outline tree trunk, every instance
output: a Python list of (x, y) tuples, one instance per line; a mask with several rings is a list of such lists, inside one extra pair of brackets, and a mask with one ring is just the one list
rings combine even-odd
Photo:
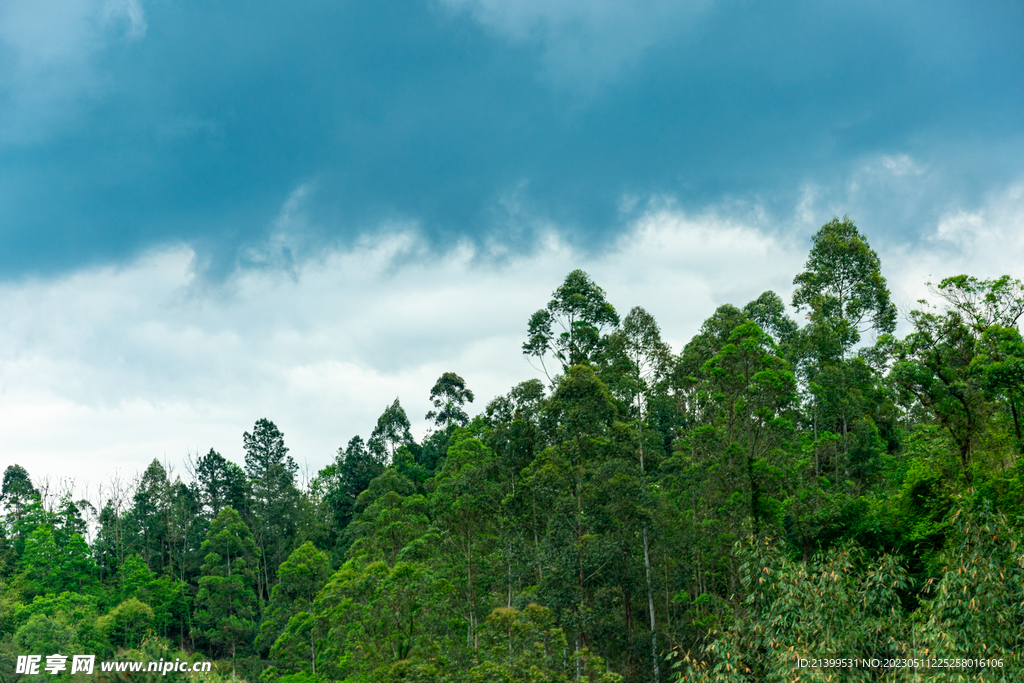
[[(660, 678), (659, 664), (657, 652), (657, 636), (650, 565), (648, 535), (646, 522), (642, 528), (645, 570), (651, 634), (651, 651), (653, 674), (653, 680), (657, 683)], [(642, 481), (646, 490), (646, 480), (643, 444), (643, 416), (642, 404), (638, 400), (639, 434), (639, 451)]]
[(644, 524), (643, 531), (644, 555), (648, 598), (651, 632), (651, 651), (653, 671), (653, 680), (656, 683), (660, 680), (660, 674), (657, 647), (657, 636), (651, 577), (647, 528)]

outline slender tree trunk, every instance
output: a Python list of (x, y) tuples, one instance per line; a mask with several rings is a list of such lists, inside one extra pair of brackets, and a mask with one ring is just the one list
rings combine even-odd
[(651, 630), (651, 651), (653, 671), (653, 680), (656, 682), (660, 680), (660, 673), (657, 649), (657, 636), (650, 567), (647, 526), (644, 524), (643, 531), (645, 570), (647, 584), (648, 602)]
[(475, 596), (473, 584), (472, 569), (472, 547), (471, 542), (467, 542), (467, 551), (466, 555), (467, 563), (467, 585), (469, 604), (469, 627), (467, 633), (467, 647), (474, 649), (474, 656), (478, 659), (478, 653), (476, 648), (475, 627)]
[[(657, 683), (660, 679), (659, 663), (657, 653), (657, 636), (649, 553), (648, 532), (646, 522), (642, 528), (645, 570), (651, 634), (651, 657), (653, 672), (653, 680)], [(643, 413), (642, 404), (638, 399), (639, 433), (639, 451), (642, 482), (646, 491), (646, 480), (643, 441)]]
[(1010, 406), (1015, 428), (1015, 430), (1018, 442), (1018, 448), (1024, 450), (1024, 444), (1022, 444), (1022, 434), (1018, 416), (1018, 412), (1015, 403), (1012, 399), (1010, 402)]
[(537, 530), (537, 524), (536, 503), (535, 494), (532, 497), (533, 523), (533, 530), (535, 545), (535, 555), (537, 563), (536, 567), (537, 585), (540, 586), (542, 579), (542, 575), (541, 558), (539, 546), (539, 538)]

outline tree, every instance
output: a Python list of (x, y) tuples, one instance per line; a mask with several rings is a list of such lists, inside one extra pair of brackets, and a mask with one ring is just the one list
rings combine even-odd
[(1024, 342), (1015, 326), (1024, 308), (1024, 284), (1007, 276), (990, 281), (961, 275), (942, 280), (934, 291), (948, 303), (943, 313), (921, 300), (922, 308), (910, 312), (915, 331), (893, 345), (897, 361), (890, 376), (906, 395), (918, 402), (948, 431), (959, 447), (961, 466), (966, 470), (981, 435), (987, 430), (990, 417), (998, 412), (997, 400), (1009, 411), (1019, 451), (1024, 451), (1019, 408), (1024, 390)]
[[(616, 310), (606, 301), (603, 289), (596, 285), (583, 270), (575, 270), (568, 274), (562, 285), (554, 291), (553, 296), (546, 308), (539, 310), (531, 316), (528, 326), (528, 339), (522, 346), (524, 354), (539, 360), (548, 379), (552, 379), (544, 362), (544, 357), (550, 353), (560, 364), (564, 373), (569, 367), (592, 362), (606, 343), (601, 334), (605, 329), (617, 327), (619, 320)], [(555, 329), (556, 324), (561, 331)]]
[[(633, 308), (623, 321), (621, 329), (614, 333), (612, 344), (620, 349), (624, 360), (621, 376), (624, 380), (623, 394), (634, 413), (637, 436), (637, 449), (641, 476), (646, 484), (644, 421), (653, 386), (668, 373), (671, 363), (669, 346), (662, 341), (659, 328), (653, 316), (639, 306)], [(660, 659), (657, 646), (657, 632), (651, 576), (651, 567), (648, 532), (648, 525), (645, 520), (641, 527), (642, 533), (644, 562), (651, 640), (651, 658), (654, 681), (659, 679)]]
[[(744, 306), (743, 311), (748, 319), (756, 323), (762, 330), (770, 335), (780, 350), (785, 350), (792, 346), (798, 331), (798, 325), (787, 314), (783, 300), (775, 292), (768, 290)], [(783, 357), (792, 362), (791, 353), (782, 352)]]
[(214, 518), (224, 506), (230, 506), (237, 510), (245, 510), (248, 504), (248, 484), (245, 473), (239, 466), (227, 460), (211, 447), (208, 453), (199, 458), (194, 469), (200, 492), (200, 499), (210, 519)]
[(740, 457), (739, 465), (744, 471), (744, 489), (749, 502), (748, 514), (754, 535), (759, 535), (761, 521), (772, 515), (762, 499), (764, 472), (782, 444), (782, 440), (792, 427), (787, 411), (796, 405), (795, 379), (787, 363), (779, 357), (772, 339), (753, 322), (746, 322), (736, 327), (718, 353), (704, 365), (709, 391), (709, 422), (721, 429), (726, 452), (735, 451)]
[(551, 432), (551, 444), (526, 468), (522, 491), (526, 497), (535, 497), (543, 527), (539, 532), (537, 564), (549, 567), (540, 580), (539, 593), (542, 602), (562, 614), (562, 624), (573, 637), (576, 651), (591, 647), (605, 610), (596, 608), (596, 599), (608, 568), (621, 556), (616, 547), (618, 539), (608, 512), (620, 500), (636, 500), (639, 494), (639, 477), (631, 469), (621, 423), (617, 423), (615, 402), (607, 388), (596, 376), (591, 367), (577, 365), (559, 378), (557, 386), (545, 409), (542, 421)]
[(932, 292), (945, 300), (951, 310), (957, 311), (968, 326), (979, 336), (992, 326), (1013, 328), (1024, 311), (1024, 282), (1006, 275), (994, 280), (980, 280), (974, 277), (961, 274), (943, 279), (937, 287), (931, 288)]
[(294, 670), (304, 670), (308, 661), (310, 673), (317, 674), (316, 636), (313, 617), (315, 598), (330, 577), (330, 562), (327, 554), (318, 549), (309, 541), (294, 550), (278, 570), (279, 583), (273, 589), (267, 612), (268, 617), (261, 626), (256, 645), (262, 650), (271, 650), (271, 655), (282, 667)]
[(991, 406), (986, 399), (980, 378), (970, 365), (977, 355), (977, 340), (958, 312), (948, 310), (944, 316), (929, 310), (915, 310), (910, 315), (916, 329), (896, 346), (896, 362), (889, 376), (905, 393), (920, 403), (947, 430), (957, 444), (962, 468), (967, 469), (978, 438), (984, 429)]
[(131, 648), (137, 647), (152, 626), (154, 619), (154, 611), (149, 605), (134, 598), (129, 598), (121, 603), (109, 613), (98, 620), (97, 627), (105, 634), (112, 644), (118, 647)]
[(425, 417), (429, 420), (433, 420), (438, 427), (443, 427), (446, 431), (454, 424), (464, 427), (470, 418), (461, 407), (467, 402), (472, 403), (474, 399), (473, 391), (467, 390), (463, 378), (452, 372), (446, 372), (437, 380), (430, 393), (430, 399), (435, 409), (428, 412)]
[(18, 464), (8, 465), (4, 472), (2, 486), (0, 490), (0, 501), (6, 511), (6, 520), (11, 529), (15, 531), (14, 540), (14, 548), (15, 554), (19, 554), (29, 530), (22, 522), (28, 512), (29, 507), (34, 504), (38, 506), (40, 502), (40, 493), (33, 485), (26, 469)]
[(254, 634), (257, 599), (252, 589), (255, 577), (259, 551), (248, 528), (234, 509), (225, 506), (212, 522), (202, 549), (205, 555), (196, 601), (195, 623), (198, 637), (217, 647), (222, 654), (230, 654), (233, 662), (239, 646), (248, 646)]
[(570, 680), (570, 672), (560, 653), (567, 647), (564, 631), (556, 626), (556, 620), (552, 610), (531, 602), (521, 611), (513, 607), (495, 608), (488, 616), (481, 633), (483, 664), (470, 670), (471, 681), (506, 681), (510, 683), (526, 683), (539, 680), (566, 683)]
[(434, 677), (416, 679), (398, 675), (392, 667), (410, 668), (428, 658), (447, 657), (447, 648), (433, 647), (432, 639), (444, 631), (447, 586), (433, 575), (428, 566), (420, 563), (401, 561), (392, 566), (382, 561), (368, 562), (354, 559), (348, 561), (333, 576), (316, 600), (316, 616), (325, 621), (328, 635), (321, 644), (324, 677), (330, 680), (438, 680)]
[(252, 433), (244, 432), (245, 467), (252, 493), (252, 508), (250, 514), (255, 542), (260, 551), (262, 563), (257, 576), (257, 587), (259, 595), (264, 598), (269, 597), (270, 585), (275, 568), (288, 556), (298, 521), (297, 517), (299, 493), (295, 487), (294, 480), (298, 467), (288, 452), (283, 436), (274, 423), (266, 419), (261, 419), (256, 422)]
[[(832, 459), (834, 479), (830, 484), (843, 484), (846, 490), (834, 490), (835, 495), (846, 498), (839, 508), (856, 496), (855, 486), (844, 485), (856, 476), (850, 454), (856, 432), (872, 431), (868, 421), (883, 425), (892, 417), (883, 413), (888, 402), (886, 388), (880, 385), (879, 369), (886, 365), (891, 333), (895, 331), (896, 315), (878, 257), (850, 218), (834, 218), (817, 232), (803, 272), (794, 278), (795, 290), (792, 302), (797, 311), (807, 309), (810, 323), (793, 338), (794, 350), (787, 354), (795, 363), (813, 435), (816, 458), (815, 477), (821, 476), (820, 455), (825, 453)], [(862, 334), (872, 329), (879, 342), (874, 349), (864, 349), (858, 358), (851, 354)], [(860, 467), (860, 481), (870, 471), (871, 467)]]
[(332, 512), (336, 528), (339, 533), (344, 531), (351, 521), (355, 511), (355, 504), (360, 494), (368, 488), (371, 482), (384, 471), (384, 464), (374, 457), (360, 437), (355, 435), (344, 449), (339, 448), (334, 462), (318, 474), (318, 484), (324, 487), (324, 498)]
[(133, 499), (131, 518), (141, 542), (140, 553), (147, 566), (158, 571), (163, 569), (167, 563), (167, 543), (170, 500), (170, 484), (167, 471), (159, 461), (154, 459), (140, 477)]
[(393, 460), (395, 453), (400, 446), (413, 443), (411, 432), (411, 424), (397, 397), (395, 401), (387, 407), (379, 418), (368, 442), (369, 449), (380, 460)]
[(360, 494), (355, 507), (357, 514), (349, 528), (349, 535), (353, 542), (350, 553), (357, 556), (364, 555), (373, 560), (386, 560), (392, 567), (399, 561), (406, 546), (419, 538), (426, 531), (428, 522), (426, 498), (416, 492), (415, 485), (392, 468), (388, 468), (378, 477), (373, 480), (367, 490)]
[(431, 497), (433, 508), (433, 522), (441, 541), (453, 551), (453, 564), (461, 566), (461, 571), (456, 570), (453, 583), (464, 585), (467, 627), (467, 648), (477, 653), (479, 649), (479, 630), (481, 598), (487, 591), (487, 579), (498, 559), (494, 552), (497, 546), (501, 497), (500, 492), (489, 476), (494, 463), (494, 455), (488, 447), (476, 438), (460, 438), (451, 446), (442, 471), (435, 478), (436, 486)]
[(803, 272), (794, 278), (793, 284), (797, 286), (793, 296), (793, 305), (797, 310), (810, 309), (811, 322), (828, 326), (839, 356), (843, 357), (860, 339), (861, 333), (872, 328), (879, 334), (888, 334), (896, 329), (896, 310), (890, 299), (878, 257), (849, 217), (845, 216), (841, 220), (837, 217), (823, 226), (813, 238), (813, 245)]

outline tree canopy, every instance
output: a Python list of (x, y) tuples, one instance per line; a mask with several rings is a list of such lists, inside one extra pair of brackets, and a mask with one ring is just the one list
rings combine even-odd
[(1024, 676), (1024, 342), (1017, 324), (1024, 309), (1024, 284), (1012, 277), (947, 276), (908, 316), (910, 327), (900, 338), (880, 259), (851, 219), (834, 218), (814, 236), (805, 268), (794, 280), (793, 308), (805, 314), (799, 324), (776, 292), (716, 308), (681, 348), (672, 348), (652, 313), (635, 305), (621, 321), (602, 289), (584, 271), (573, 271), (528, 322), (523, 352), (544, 371), (490, 400), (476, 416), (467, 378), (445, 371), (430, 389), (429, 432), (419, 441), (398, 398), (386, 406), (367, 438), (346, 434), (330, 463), (305, 482), (279, 428), (265, 417), (240, 435), (245, 461), (237, 465), (213, 448), (190, 457), (180, 473), (168, 460), (152, 460), (130, 483), (114, 479), (89, 500), (69, 483), (54, 485), (17, 464), (6, 465), (0, 495), (0, 674), (11, 677), (19, 654), (95, 653), (100, 660), (216, 661), (209, 679), (291, 683), (424, 681), (450, 683), (666, 683), (670, 681), (1004, 681)]

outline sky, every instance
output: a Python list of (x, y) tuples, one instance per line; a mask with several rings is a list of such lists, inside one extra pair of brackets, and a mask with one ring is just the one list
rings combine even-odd
[(276, 422), (295, 458), (311, 476), (354, 435), (368, 436), (383, 408), (398, 396), (422, 437), (432, 382), (444, 371), (460, 373), (478, 396), (471, 412), (538, 372), (520, 354), (529, 316), (575, 267), (588, 271), (622, 315), (638, 304), (653, 312), (676, 352), (721, 303), (742, 304), (771, 288), (788, 300), (815, 231), (834, 215), (850, 214), (878, 252), (895, 301), (905, 316), (933, 280), (956, 273), (1024, 276), (1024, 10), (1020, 2), (749, 2), (714, 0), (382, 0), (373, 3), (318, 0), (0, 0), (0, 466), (19, 462), (37, 479), (75, 478), (80, 490), (117, 476), (129, 480), (155, 458), (184, 473), (184, 458), (213, 448), (241, 464), (242, 434), (263, 416)]

